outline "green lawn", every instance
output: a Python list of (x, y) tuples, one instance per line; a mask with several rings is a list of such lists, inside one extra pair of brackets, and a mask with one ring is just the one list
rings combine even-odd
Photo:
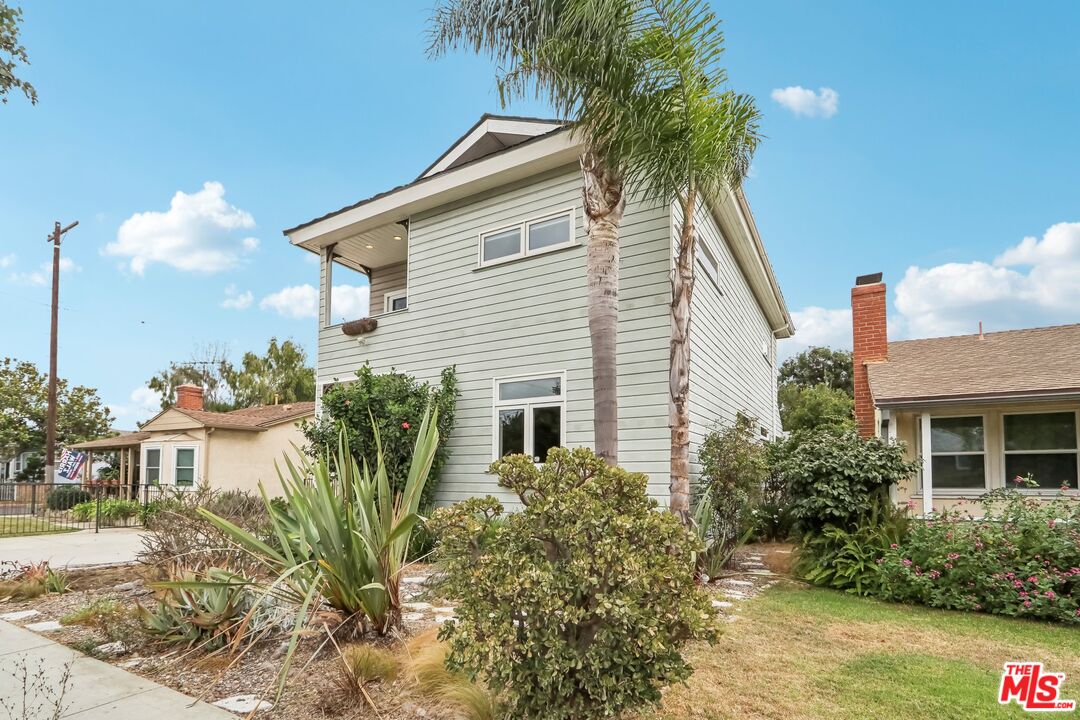
[(689, 718), (888, 719), (915, 720), (949, 718), (972, 720), (1026, 716), (1016, 705), (1002, 707), (995, 701), (1003, 663), (1012, 660), (1043, 661), (1050, 671), (1067, 673), (1063, 698), (1080, 699), (1080, 628), (888, 604), (825, 590), (787, 585), (773, 587), (759, 598), (736, 605), (740, 619), (729, 626), (717, 646), (695, 646), (689, 654), (696, 669), (687, 686), (668, 690), (662, 707), (644, 717), (669, 720)]
[(0, 537), (8, 537), (70, 532), (78, 529), (52, 523), (40, 518), (21, 516), (0, 516)]

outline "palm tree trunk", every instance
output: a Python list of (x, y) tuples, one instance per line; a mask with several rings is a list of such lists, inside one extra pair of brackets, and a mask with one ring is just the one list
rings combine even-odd
[(670, 470), (670, 511), (679, 517), (684, 524), (690, 524), (690, 489), (689, 466), (690, 424), (689, 407), (690, 385), (690, 338), (691, 304), (694, 286), (694, 266), (696, 235), (694, 221), (697, 197), (696, 189), (691, 185), (682, 204), (682, 221), (679, 239), (679, 251), (676, 258), (672, 281), (670, 356), (669, 377), (671, 441)]
[(619, 270), (619, 228), (625, 207), (622, 178), (608, 168), (590, 150), (581, 156), (585, 226), (588, 235), (587, 266), (588, 305), (587, 311), (592, 354), (594, 417), (594, 442), (596, 453), (610, 465), (618, 464), (617, 344)]

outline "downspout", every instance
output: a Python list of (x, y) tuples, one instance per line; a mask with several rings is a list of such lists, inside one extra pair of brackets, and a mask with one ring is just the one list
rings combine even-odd
[(210, 437), (216, 428), (209, 427), (204, 429), (203, 454), (202, 460), (203, 472), (203, 479), (209, 487), (209, 479), (208, 475), (209, 465), (209, 459), (210, 455), (209, 451), (210, 447)]

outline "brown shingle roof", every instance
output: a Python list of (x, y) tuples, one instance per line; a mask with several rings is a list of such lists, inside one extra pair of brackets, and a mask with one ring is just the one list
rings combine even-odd
[(300, 418), (314, 413), (315, 402), (298, 402), (286, 404), (254, 406), (225, 413), (172, 408), (208, 427), (258, 431), (287, 420)]
[(1080, 324), (1028, 329), (972, 335), (892, 342), (888, 346), (888, 362), (868, 363), (869, 381), (875, 402), (878, 406), (923, 400), (974, 399), (994, 397), (1080, 394)]

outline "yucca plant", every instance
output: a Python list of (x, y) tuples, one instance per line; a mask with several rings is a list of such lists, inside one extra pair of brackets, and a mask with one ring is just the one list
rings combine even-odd
[(254, 535), (203, 509), (199, 512), (261, 561), (279, 588), (292, 590), (295, 598), (319, 598), (348, 617), (366, 618), (372, 627), (382, 634), (400, 623), (399, 580), (406, 558), (410, 533), (418, 518), (419, 501), (438, 445), (437, 411), (428, 410), (420, 426), (404, 491), (394, 494), (383, 460), (381, 440), (376, 431), (377, 465), (373, 474), (365, 461), (362, 467), (353, 454), (345, 430), (341, 427), (336, 453), (326, 452), (313, 462), (298, 452), (299, 464), (285, 457), (286, 472), (279, 472), (288, 510), (274, 506), (260, 484), (280, 550), (271, 547)]

